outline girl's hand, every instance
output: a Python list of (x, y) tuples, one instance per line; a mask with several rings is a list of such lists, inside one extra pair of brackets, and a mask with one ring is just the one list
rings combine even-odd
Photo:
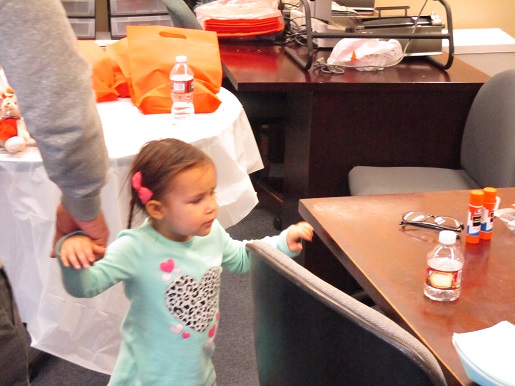
[[(81, 230), (90, 237), (99, 248), (95, 249), (99, 251), (97, 257), (102, 257), (107, 245), (108, 235), (109, 232), (102, 213), (99, 214), (94, 220), (86, 221), (78, 220), (72, 217), (70, 213), (66, 210), (62, 204), (59, 205), (56, 211), (56, 226), (53, 246), (65, 235), (76, 231)], [(51, 257), (55, 257), (56, 255), (55, 250), (52, 248)], [(91, 259), (91, 263), (95, 261)]]
[(103, 255), (106, 248), (100, 247), (91, 240), (88, 236), (82, 235), (75, 235), (69, 237), (61, 243), (60, 258), (64, 266), (68, 267), (72, 266), (76, 269), (87, 268), (91, 266), (91, 262), (93, 262)]
[(309, 223), (305, 222), (300, 222), (296, 224), (289, 227), (286, 237), (287, 244), (289, 249), (293, 252), (298, 252), (302, 251), (303, 247), (302, 240), (312, 241), (314, 233), (313, 227)]

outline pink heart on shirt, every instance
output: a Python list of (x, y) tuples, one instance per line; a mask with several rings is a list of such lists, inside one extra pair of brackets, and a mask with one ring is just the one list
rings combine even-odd
[(168, 259), (167, 261), (160, 264), (160, 269), (165, 272), (170, 273), (173, 271), (175, 262), (171, 259)]
[(174, 326), (170, 327), (170, 331), (175, 334), (179, 334), (182, 330), (183, 326), (180, 324), (176, 325), (178, 326)]

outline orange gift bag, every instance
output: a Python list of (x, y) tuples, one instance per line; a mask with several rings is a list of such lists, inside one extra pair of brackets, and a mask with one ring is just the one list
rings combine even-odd
[(127, 79), (133, 103), (145, 114), (162, 113), (169, 113), (171, 108), (171, 102), (169, 74), (174, 64), (176, 55), (186, 55), (188, 59), (188, 64), (194, 72), (194, 105), (196, 113), (210, 113), (215, 111), (221, 102), (216, 95), (220, 89), (223, 76), (217, 36), (214, 32), (199, 30), (160, 26), (127, 26), (127, 55), (130, 74), (125, 74), (127, 70), (122, 68), (128, 64), (119, 64)]
[(120, 95), (120, 97), (129, 97), (134, 100), (132, 93), (130, 69), (127, 40), (126, 37), (112, 44), (106, 45), (105, 50), (109, 57), (116, 63), (113, 69), (115, 85), (114, 86)]
[(79, 52), (90, 64), (92, 68), (92, 84), (96, 94), (96, 98), (97, 102), (103, 102), (117, 99), (119, 95), (118, 91), (115, 88), (115, 84), (113, 68), (117, 65), (95, 41), (79, 40), (77, 42)]

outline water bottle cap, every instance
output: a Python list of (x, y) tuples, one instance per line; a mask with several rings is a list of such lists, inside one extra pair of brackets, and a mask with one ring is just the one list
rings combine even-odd
[(187, 56), (181, 55), (177, 56), (176, 57), (176, 62), (182, 63), (187, 61)]
[(456, 241), (457, 236), (455, 232), (447, 230), (443, 230), (445, 231), (441, 231), (439, 235), (439, 242), (443, 244), (450, 245), (455, 243)]

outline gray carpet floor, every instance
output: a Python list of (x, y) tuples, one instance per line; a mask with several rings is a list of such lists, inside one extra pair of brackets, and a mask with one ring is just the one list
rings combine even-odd
[[(217, 334), (217, 346), (213, 359), (217, 375), (217, 386), (254, 386), (259, 384), (256, 367), (253, 337), (252, 306), (249, 275), (239, 275), (224, 271), (222, 275), (222, 285), (220, 301), (220, 327)], [(106, 385), (109, 379), (108, 375), (92, 371), (53, 356), (46, 356), (41, 361), (36, 377), (31, 382), (32, 386), (99, 386)], [(273, 226), (274, 215), (267, 210), (258, 206), (244, 220), (227, 230), (234, 239), (243, 240), (256, 239), (279, 233)]]

